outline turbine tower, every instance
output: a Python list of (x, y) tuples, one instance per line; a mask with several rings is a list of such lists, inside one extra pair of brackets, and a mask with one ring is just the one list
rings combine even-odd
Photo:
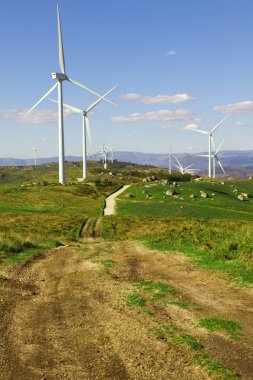
[[(64, 106), (74, 112), (78, 113), (82, 115), (83, 122), (82, 126), (83, 136), (83, 179), (86, 179), (87, 175), (87, 147), (86, 140), (87, 142), (86, 134), (87, 132), (88, 136), (90, 145), (91, 147), (90, 127), (90, 123), (88, 117), (88, 113), (95, 107), (103, 100), (105, 100), (105, 98), (112, 90), (116, 88), (116, 86), (113, 87), (113, 88), (108, 91), (102, 96), (97, 100), (91, 104), (88, 108), (84, 110), (74, 107), (74, 106), (63, 103)], [(59, 103), (53, 99), (49, 99), (55, 103)]]
[[(212, 153), (211, 157), (213, 161), (213, 169), (212, 178), (216, 178), (216, 161), (217, 161), (220, 167), (224, 174), (226, 174), (226, 173), (218, 157), (218, 153), (220, 150), (220, 149), (224, 142), (224, 139), (221, 143), (217, 149), (216, 149), (213, 137), (212, 138), (211, 142), (212, 142), (213, 153)], [(209, 157), (209, 155), (197, 155), (200, 157)]]
[(213, 134), (218, 128), (227, 118), (229, 115), (229, 114), (225, 116), (219, 123), (215, 125), (211, 131), (208, 131), (200, 129), (191, 129), (194, 131), (204, 134), (208, 135), (209, 147), (209, 151), (208, 156), (209, 160), (208, 169), (208, 177), (211, 178), (212, 176), (212, 165), (211, 161), (212, 157), (211, 149)]
[[(58, 85), (58, 124), (59, 132), (58, 130), (59, 140), (59, 184), (66, 185), (65, 166), (64, 138), (64, 132), (63, 109), (63, 98), (62, 85), (63, 81), (68, 81), (77, 86), (101, 98), (101, 95), (72, 79), (66, 74), (64, 52), (61, 26), (59, 8), (57, 4), (57, 12), (58, 34), (59, 58), (59, 63), (61, 71), (60, 73), (54, 72), (51, 75), (52, 78), (58, 81), (51, 87), (47, 93), (40, 98), (38, 102), (33, 105), (33, 107), (28, 110), (25, 115), (26, 116), (46, 98)], [(107, 101), (111, 103), (109, 100), (105, 99)]]
[(34, 154), (34, 165), (37, 166), (37, 155), (38, 149), (37, 149), (34, 147), (32, 147)]

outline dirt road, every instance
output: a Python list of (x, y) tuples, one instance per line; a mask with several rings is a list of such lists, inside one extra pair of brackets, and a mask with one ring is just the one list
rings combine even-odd
[[(253, 379), (253, 337), (252, 324), (253, 318), (252, 289), (243, 289), (233, 285), (214, 272), (194, 267), (182, 254), (164, 254), (146, 249), (140, 244), (132, 242), (100, 242), (96, 241), (46, 252), (7, 273), (8, 279), (1, 280), (0, 309), (1, 342), (0, 347), (0, 380), (43, 380), (67, 379), (71, 380), (116, 379), (147, 380), (193, 379), (223, 379), (222, 374), (209, 363), (220, 362), (245, 379)], [(231, 339), (227, 334), (220, 332), (208, 332), (203, 328), (197, 327), (198, 320), (208, 316), (224, 318), (237, 321), (242, 324), (242, 336), (238, 339)], [(157, 293), (152, 295), (149, 288), (142, 288), (143, 284), (165, 284), (173, 289), (166, 299), (160, 299)], [(199, 342), (196, 348), (188, 342)], [(189, 305), (185, 308), (179, 307), (180, 303)], [(225, 377), (231, 379), (237, 377)]]
[(127, 188), (131, 186), (132, 185), (124, 185), (121, 189), (107, 197), (106, 200), (106, 206), (104, 210), (104, 215), (111, 215), (115, 213), (115, 198), (120, 194), (126, 190)]

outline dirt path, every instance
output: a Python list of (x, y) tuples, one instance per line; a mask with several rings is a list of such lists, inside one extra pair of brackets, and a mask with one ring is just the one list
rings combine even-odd
[[(242, 379), (253, 379), (253, 337), (252, 324), (253, 318), (252, 289), (243, 289), (233, 285), (214, 272), (195, 267), (181, 254), (164, 254), (146, 249), (140, 244), (132, 242), (85, 242), (75, 247), (67, 247), (46, 252), (7, 273), (8, 280), (1, 280), (0, 307), (0, 380), (53, 380), (57, 379), (81, 380), (106, 379), (131, 380), (224, 379), (213, 367), (204, 363), (213, 360), (223, 363), (235, 373), (240, 374)], [(242, 324), (243, 337), (236, 340), (229, 338), (225, 333), (209, 332), (196, 326), (199, 319), (211, 316), (235, 320)], [(150, 293), (139, 284), (144, 280), (154, 284), (161, 283), (173, 287), (174, 291), (164, 300)], [(203, 344), (204, 348), (194, 348), (192, 344), (186, 344), (190, 335)], [(187, 308), (178, 307), (179, 302), (187, 304)]]
[(106, 201), (106, 206), (104, 210), (104, 215), (111, 215), (115, 213), (115, 198), (120, 194), (126, 190), (127, 188), (131, 186), (132, 185), (124, 185), (121, 189), (107, 197), (105, 201)]

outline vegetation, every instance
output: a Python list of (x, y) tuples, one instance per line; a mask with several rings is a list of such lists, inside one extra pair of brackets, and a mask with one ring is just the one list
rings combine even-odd
[(241, 331), (241, 326), (238, 322), (230, 320), (228, 320), (220, 318), (208, 317), (210, 318), (205, 318), (200, 320), (196, 326), (204, 328), (211, 332), (217, 331), (220, 332), (225, 333), (232, 339), (236, 339), (242, 336)]
[[(191, 218), (195, 219), (204, 220), (208, 219), (245, 220), (253, 221), (253, 200), (252, 181), (247, 180), (241, 181), (228, 181), (224, 182), (217, 180), (218, 181), (182, 182), (174, 185), (163, 181), (147, 183), (139, 183), (132, 186), (123, 194), (119, 197), (120, 199), (117, 204), (117, 211), (119, 215), (134, 215), (139, 216), (162, 217), (170, 216)], [(238, 199), (239, 194), (248, 194), (244, 201)], [(126, 198), (127, 193), (131, 193), (132, 197)], [(200, 195), (206, 193), (206, 198)]]
[[(68, 163), (68, 171), (69, 181), (67, 187), (56, 184), (57, 166), (53, 164), (34, 167), (8, 168), (0, 168), (5, 174), (0, 177), (1, 182), (0, 189), (0, 260), (16, 261), (35, 253), (44, 248), (55, 247), (78, 239), (82, 225), (91, 216), (102, 216), (105, 196), (114, 191), (120, 186), (120, 181), (108, 176), (92, 176), (84, 183), (78, 183), (76, 179), (81, 170), (76, 163)], [(75, 183), (70, 181), (75, 179)], [(15, 180), (15, 185), (11, 183)]]

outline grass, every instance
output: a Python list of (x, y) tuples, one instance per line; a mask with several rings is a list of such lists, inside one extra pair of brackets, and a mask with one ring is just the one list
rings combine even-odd
[[(149, 184), (145, 183), (139, 183), (132, 186), (124, 194), (120, 196), (117, 205), (117, 211), (119, 215), (134, 215), (139, 216), (162, 217), (170, 216), (179, 217), (209, 219), (249, 220), (253, 222), (253, 215), (252, 182), (248, 180), (226, 181), (227, 182), (217, 181), (213, 182), (208, 181), (196, 183), (192, 182), (181, 183), (173, 187), (170, 185), (166, 185), (162, 182)], [(237, 197), (241, 193), (245, 193), (249, 194), (248, 200), (244, 202), (240, 201)], [(172, 190), (176, 191), (177, 195), (173, 197), (165, 193)], [(200, 195), (201, 190), (205, 192), (210, 196), (204, 199)], [(134, 198), (124, 198), (127, 193), (131, 193)], [(194, 201), (189, 197), (194, 194)]]
[(154, 315), (153, 307), (159, 304), (164, 303), (164, 304), (168, 303), (168, 296), (173, 296), (177, 294), (174, 288), (168, 284), (160, 282), (157, 282), (149, 280), (142, 280), (132, 285), (133, 287), (138, 289), (138, 290), (126, 295), (126, 305), (131, 306), (138, 307), (141, 311), (150, 315)]
[(99, 259), (95, 259), (93, 260), (92, 261), (92, 262), (101, 264), (107, 272), (108, 271), (110, 270), (115, 263), (113, 260), (109, 260), (105, 259), (106, 260)]
[(143, 280), (139, 282), (134, 285), (139, 288), (144, 292), (146, 296), (148, 296), (153, 300), (163, 300), (167, 295), (172, 294), (176, 294), (176, 292), (174, 288), (168, 284), (164, 283), (151, 281)]
[(200, 342), (193, 336), (189, 334), (184, 330), (182, 328), (178, 328), (173, 322), (169, 324), (161, 324), (155, 333), (158, 339), (166, 342), (167, 341), (177, 344), (189, 347), (193, 352), (193, 359), (197, 365), (199, 365), (203, 367), (211, 378), (218, 380), (235, 380), (239, 378), (239, 377), (225, 366), (210, 357), (209, 354), (204, 351), (204, 345)]
[(178, 307), (184, 309), (188, 310), (189, 309), (189, 305), (186, 303), (181, 301), (177, 301), (173, 300), (175, 301), (168, 301), (167, 304), (173, 305)]
[(232, 339), (237, 339), (241, 337), (242, 337), (241, 329), (242, 329), (240, 324), (239, 323), (235, 321), (219, 318), (209, 317), (211, 318), (206, 318), (202, 319), (198, 322), (196, 326), (204, 328), (211, 332), (215, 332), (216, 331), (221, 332), (226, 334)]
[(104, 217), (102, 236), (106, 239), (111, 240), (134, 239), (139, 240), (152, 249), (160, 250), (164, 252), (169, 251), (180, 251), (186, 254), (197, 264), (203, 267), (212, 269), (225, 271), (230, 276), (232, 280), (237, 282), (246, 286), (253, 284), (253, 223), (248, 221), (220, 220), (200, 220), (172, 217), (168, 218), (127, 216), (117, 216)]
[[(53, 164), (36, 166), (36, 171), (34, 167), (1, 168), (1, 172), (5, 173), (0, 182), (0, 197), (1, 201), (0, 208), (1, 217), (0, 222), (0, 261), (15, 262), (30, 254), (34, 250), (48, 248), (78, 240), (81, 227), (86, 220), (91, 216), (97, 217), (101, 215), (105, 196), (119, 187), (121, 181), (105, 176), (90, 176), (86, 182), (77, 185), (76, 178), (80, 176), (80, 169), (76, 164), (68, 163), (68, 185), (62, 186), (57, 184), (57, 166)], [(14, 259), (14, 255), (19, 256)]]

